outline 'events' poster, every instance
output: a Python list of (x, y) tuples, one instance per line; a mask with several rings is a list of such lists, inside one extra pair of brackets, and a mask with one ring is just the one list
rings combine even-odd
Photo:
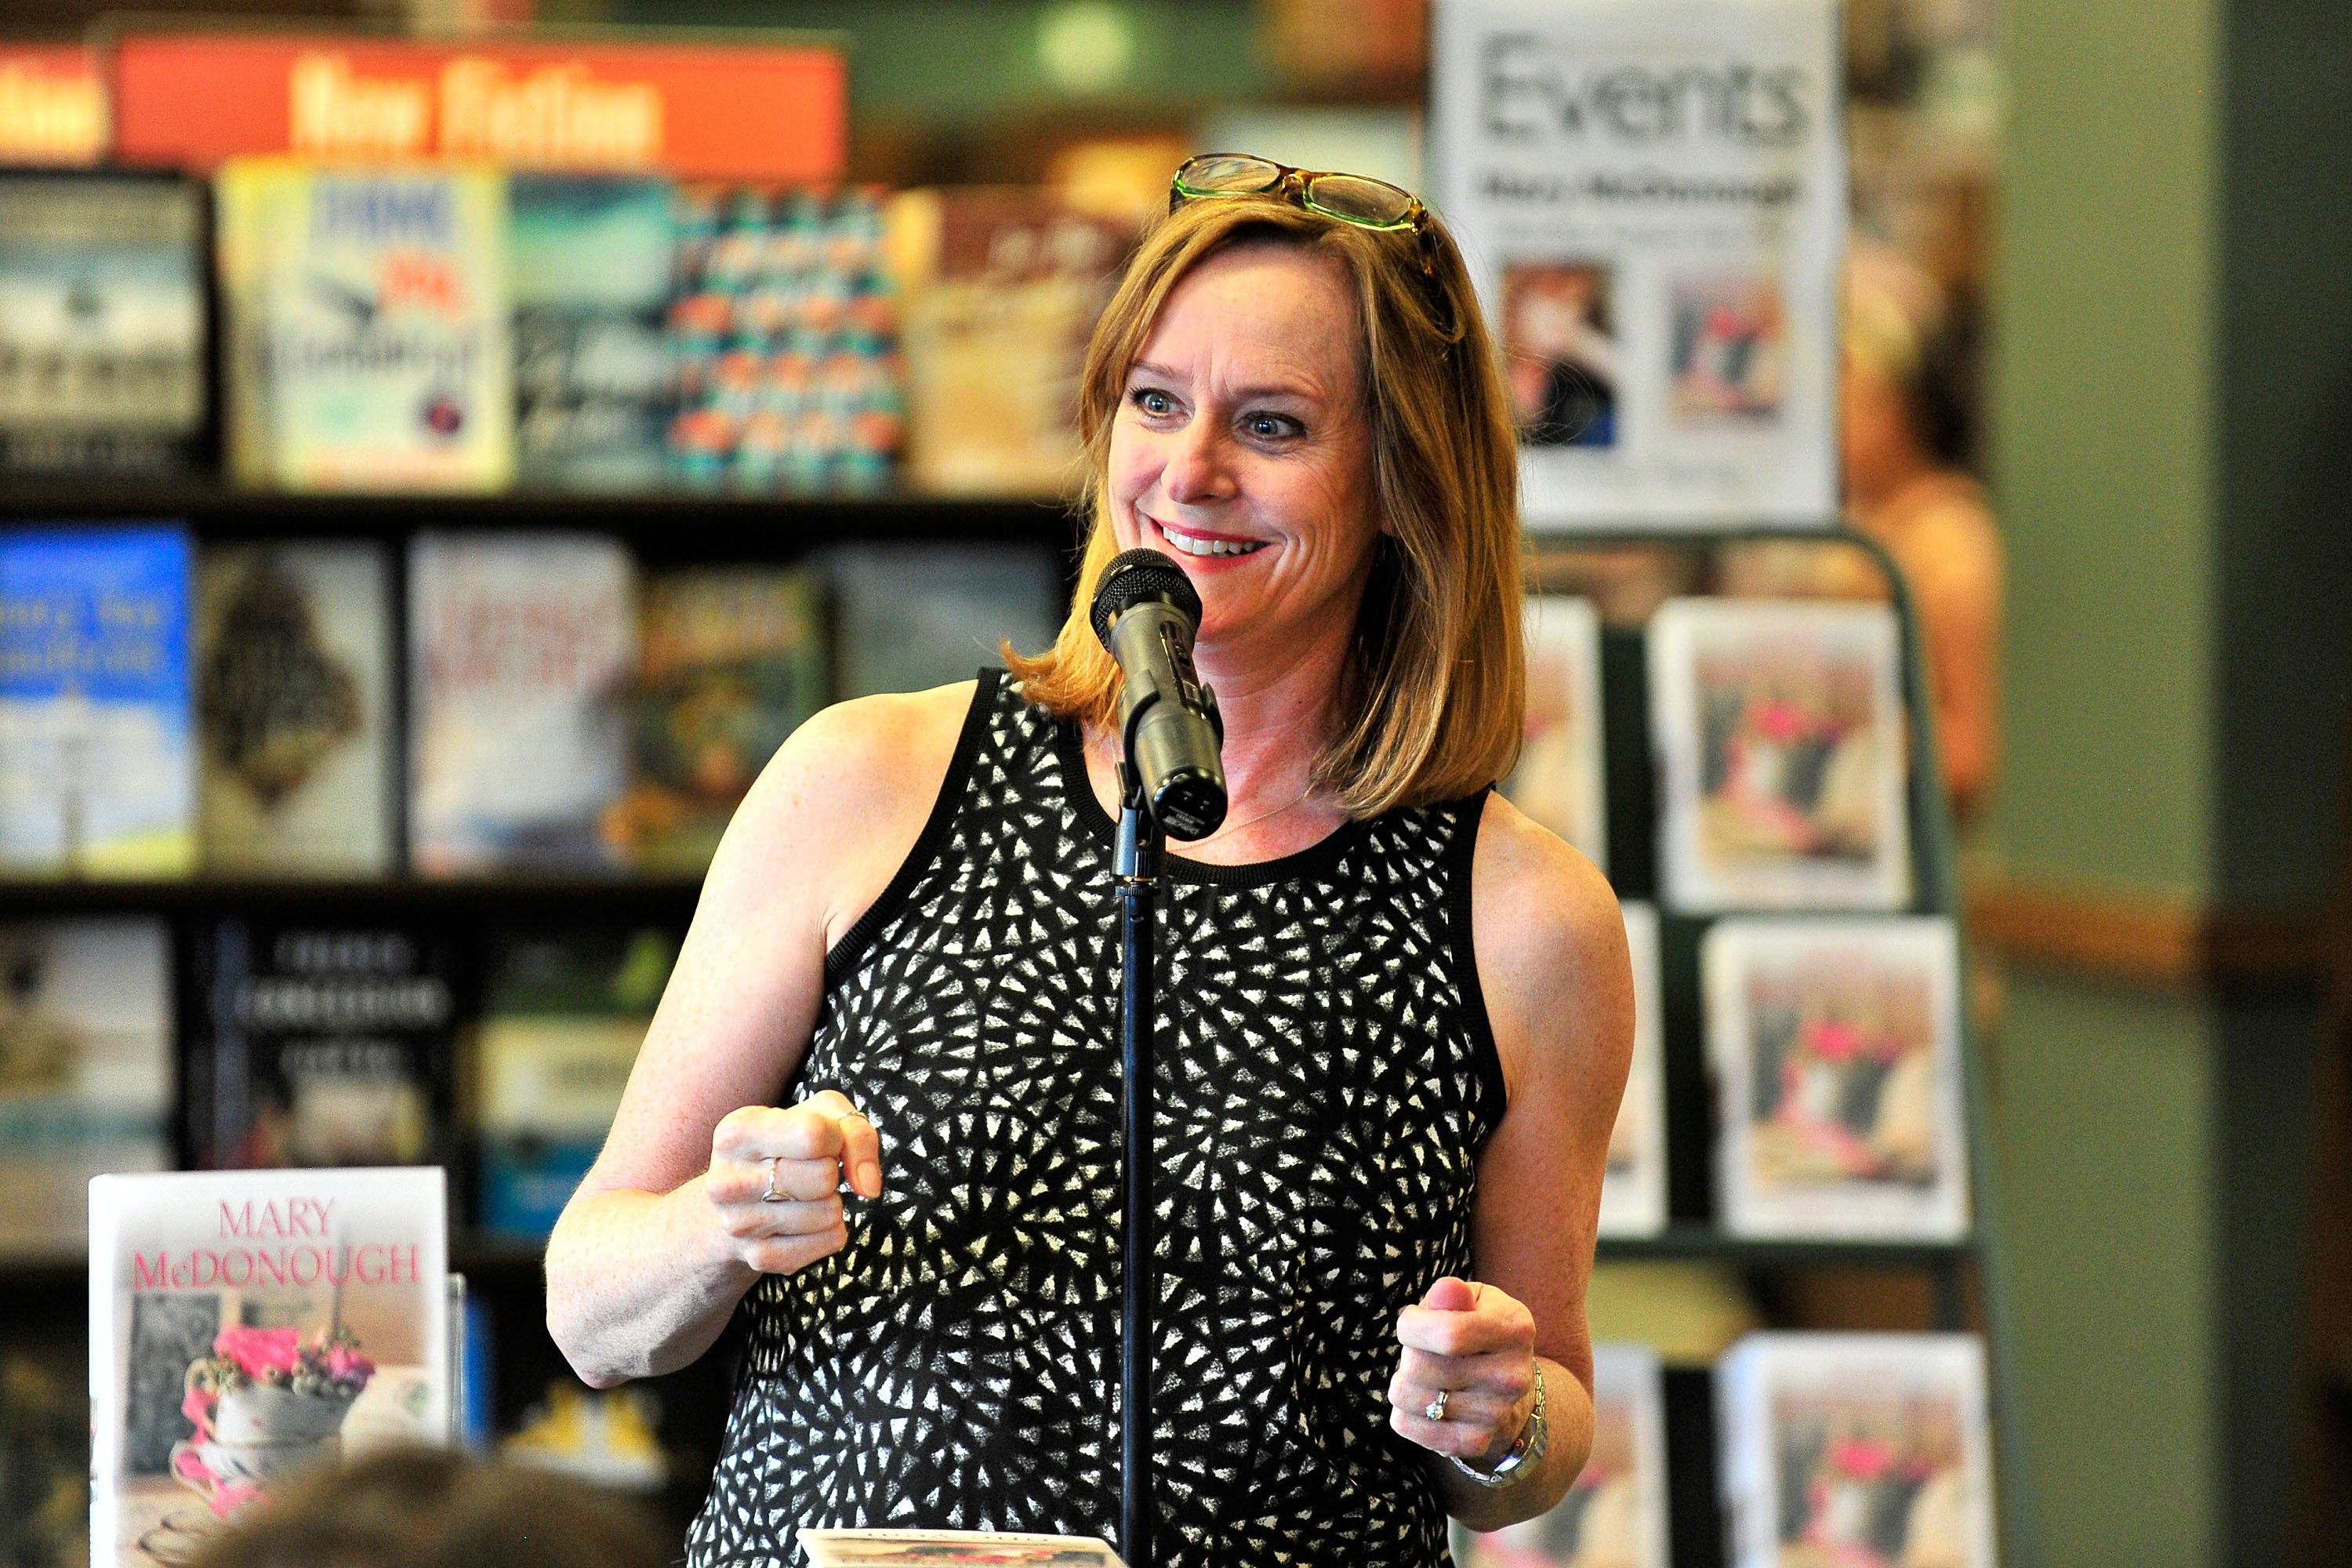
[(1819, 0), (1440, 0), (1434, 29), (1432, 186), (1437, 206), (1461, 242), (1503, 353), (1521, 438), (1524, 515), (1529, 527), (1705, 528), (1748, 523), (1826, 524), (1836, 516), (1834, 295), (1845, 213), (1837, 5)]

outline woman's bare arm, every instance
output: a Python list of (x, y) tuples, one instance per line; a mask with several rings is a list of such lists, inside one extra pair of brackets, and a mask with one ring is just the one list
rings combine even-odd
[[(1475, 1463), (1493, 1463), (1520, 1431), (1533, 1407), (1531, 1358), (1543, 1362), (1549, 1447), (1536, 1469), (1499, 1489), (1483, 1489), (1444, 1463), (1430, 1467), (1451, 1513), (1475, 1530), (1492, 1530), (1548, 1510), (1572, 1484), (1591, 1448), (1592, 1357), (1585, 1310), (1607, 1148), (1631, 1058), (1633, 994), (1621, 912), (1605, 879), (1584, 858), (1496, 795), (1486, 805), (1474, 867), (1475, 941), (1479, 978), (1509, 1092), (1507, 1112), (1482, 1154), (1472, 1224), (1476, 1287), (1464, 1290), (1442, 1282), (1423, 1305), (1406, 1309), (1399, 1326), (1405, 1350), (1392, 1424), (1407, 1437)], [(1450, 1409), (1445, 1422), (1429, 1422), (1418, 1408), (1428, 1378), (1458, 1387), (1470, 1383), (1466, 1424)]]
[[(919, 835), (942, 784), (973, 689), (970, 683), (908, 696), (863, 699), (825, 710), (802, 727), (764, 770), (720, 842), (686, 940), (602, 1152), (556, 1225), (547, 1247), (548, 1328), (583, 1380), (598, 1387), (687, 1365), (710, 1346), (761, 1272), (791, 1272), (842, 1246), (836, 1184), (845, 1166), (862, 1193), (881, 1190), (872, 1131), (836, 1094), (790, 1110), (772, 1108), (804, 1054), (822, 995), (824, 955), (887, 885)], [(795, 1201), (763, 1205), (759, 1196), (775, 1160)]]

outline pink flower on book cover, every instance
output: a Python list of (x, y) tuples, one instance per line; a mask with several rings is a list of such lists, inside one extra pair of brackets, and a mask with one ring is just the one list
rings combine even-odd
[(292, 1378), (299, 1360), (299, 1331), (292, 1328), (265, 1330), (240, 1327), (223, 1331), (215, 1341), (215, 1354), (231, 1361), (244, 1376), (257, 1382), (282, 1382)]
[(306, 1343), (297, 1329), (226, 1329), (215, 1338), (212, 1354), (196, 1358), (186, 1370), (182, 1412), (194, 1428), (193, 1438), (174, 1446), (170, 1465), (174, 1477), (204, 1497), (215, 1514), (226, 1516), (265, 1488), (270, 1477), (332, 1455), (339, 1444), (342, 1418), (373, 1375), (374, 1367), (349, 1330), (320, 1331)]

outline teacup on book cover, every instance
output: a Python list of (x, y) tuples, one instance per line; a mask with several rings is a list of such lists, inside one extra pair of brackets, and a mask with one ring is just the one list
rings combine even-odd
[(186, 1560), (224, 1521), (285, 1477), (389, 1443), (446, 1443), (450, 1434), (446, 1182), (437, 1167), (101, 1175), (89, 1185), (93, 1567), (169, 1568)]

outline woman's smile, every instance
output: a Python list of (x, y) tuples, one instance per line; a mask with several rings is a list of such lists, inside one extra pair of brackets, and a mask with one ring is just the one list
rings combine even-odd
[(1270, 542), (1203, 530), (1165, 521), (1139, 511), (1138, 516), (1160, 541), (1190, 560), (1204, 563), (1220, 563), (1236, 560), (1263, 551)]

